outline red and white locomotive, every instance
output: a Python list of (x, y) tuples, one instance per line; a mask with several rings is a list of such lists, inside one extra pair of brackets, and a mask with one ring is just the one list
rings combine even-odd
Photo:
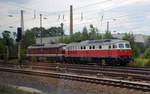
[(32, 56), (41, 57), (46, 57), (50, 58), (54, 57), (61, 61), (69, 63), (97, 63), (101, 64), (103, 60), (104, 61), (109, 65), (126, 65), (131, 59), (131, 48), (129, 42), (125, 40), (111, 39), (108, 39), (104, 40), (89, 40), (80, 42), (76, 42), (68, 44), (49, 44), (37, 47), (38, 46), (31, 46), (28, 48), (28, 52), (27, 56), (32, 57)]

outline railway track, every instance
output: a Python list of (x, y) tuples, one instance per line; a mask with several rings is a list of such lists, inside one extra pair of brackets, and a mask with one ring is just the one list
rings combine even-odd
[(56, 64), (44, 63), (35, 64), (38, 66), (47, 66), (51, 67), (62, 66), (63, 67), (64, 66), (72, 68), (76, 67), (75, 68), (79, 67), (77, 68), (88, 69), (97, 70), (101, 68), (107, 68), (116, 69), (120, 69), (133, 70), (137, 70), (146, 71), (150, 71), (150, 67), (134, 67), (128, 66), (124, 67), (120, 66), (102, 66), (94, 64), (95, 65), (88, 65), (74, 64), (62, 64), (58, 63)]
[(36, 66), (31, 67), (36, 70), (42, 70), (51, 71), (64, 72), (64, 71), (68, 73), (73, 73), (83, 75), (87, 74), (88, 75), (94, 76), (98, 76), (98, 75), (102, 77), (104, 76), (107, 77), (112, 77), (116, 79), (122, 79), (140, 81), (150, 81), (150, 75), (149, 77), (150, 72), (144, 71), (126, 70), (128, 71), (121, 69), (111, 69), (103, 68), (95, 70), (94, 68), (94, 70), (86, 68), (74, 68), (66, 67), (68, 68), (60, 67), (52, 67)]
[(85, 65), (69, 64), (56, 64), (42, 63), (38, 63), (40, 64), (33, 65), (32, 68), (36, 70), (54, 71), (55, 71), (60, 73), (66, 71), (64, 72), (75, 74), (85, 75), (98, 76), (110, 78), (119, 79), (127, 80), (138, 81), (150, 82), (150, 68), (136, 67), (119, 67), (105, 66), (89, 65)]
[(119, 80), (104, 78), (95, 77), (87, 76), (76, 75), (63, 73), (49, 72), (44, 71), (30, 70), (31, 71), (27, 70), (20, 69), (4, 68), (0, 67), (0, 71), (6, 72), (17, 73), (25, 74), (30, 75), (40, 76), (49, 77), (64, 79), (79, 81), (91, 83), (100, 84), (112, 86), (125, 88), (139, 90), (147, 92), (150, 92), (150, 84), (146, 83), (139, 82), (129, 81), (123, 80)]

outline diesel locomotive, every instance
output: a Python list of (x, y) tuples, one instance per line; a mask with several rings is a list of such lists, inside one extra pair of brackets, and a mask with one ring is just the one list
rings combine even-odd
[(131, 59), (131, 49), (130, 44), (129, 42), (125, 40), (113, 39), (105, 39), (103, 40), (89, 40), (67, 44), (60, 43), (54, 44), (53, 44), (33, 45), (28, 47), (27, 55), (29, 58), (34, 57), (41, 58), (45, 58), (50, 61), (55, 60), (66, 63), (71, 63), (80, 64), (95, 63), (102, 64), (102, 60), (103, 61), (108, 65), (119, 65), (123, 66), (128, 64)]

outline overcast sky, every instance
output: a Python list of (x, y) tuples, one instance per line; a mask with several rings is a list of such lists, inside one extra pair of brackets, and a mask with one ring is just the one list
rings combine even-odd
[[(64, 29), (66, 34), (69, 34), (69, 9), (70, 5), (73, 5), (74, 23), (74, 32), (77, 32), (82, 30), (84, 26), (90, 27), (88, 25), (92, 24), (99, 29), (99, 32), (104, 32), (106, 29), (106, 24), (109, 20), (110, 24), (110, 30), (114, 33), (113, 31), (117, 31), (119, 33), (132, 32), (135, 34), (141, 34), (150, 35), (150, 0), (0, 0), (0, 32), (1, 32), (5, 30), (16, 31), (16, 27), (20, 26), (20, 9), (24, 10), (24, 21), (25, 29), (29, 29), (33, 27), (39, 27), (39, 13), (43, 14), (43, 17), (45, 17), (48, 19), (43, 19), (43, 27), (48, 28), (52, 26), (59, 26), (62, 21), (64, 24)], [(9, 17), (8, 15), (13, 15), (13, 17)], [(9, 28), (11, 26), (14, 28)], [(83, 14), (82, 16), (81, 18), (81, 14)], [(64, 14), (64, 18), (63, 20), (63, 16)], [(102, 21), (102, 17), (103, 15), (103, 19)], [(60, 14), (60, 19), (59, 17)]]

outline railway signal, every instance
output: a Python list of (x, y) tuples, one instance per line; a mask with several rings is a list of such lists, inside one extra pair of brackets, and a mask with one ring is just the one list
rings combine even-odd
[(20, 42), (20, 41), (22, 38), (22, 28), (18, 27), (17, 30), (17, 37), (16, 41), (19, 42)]

